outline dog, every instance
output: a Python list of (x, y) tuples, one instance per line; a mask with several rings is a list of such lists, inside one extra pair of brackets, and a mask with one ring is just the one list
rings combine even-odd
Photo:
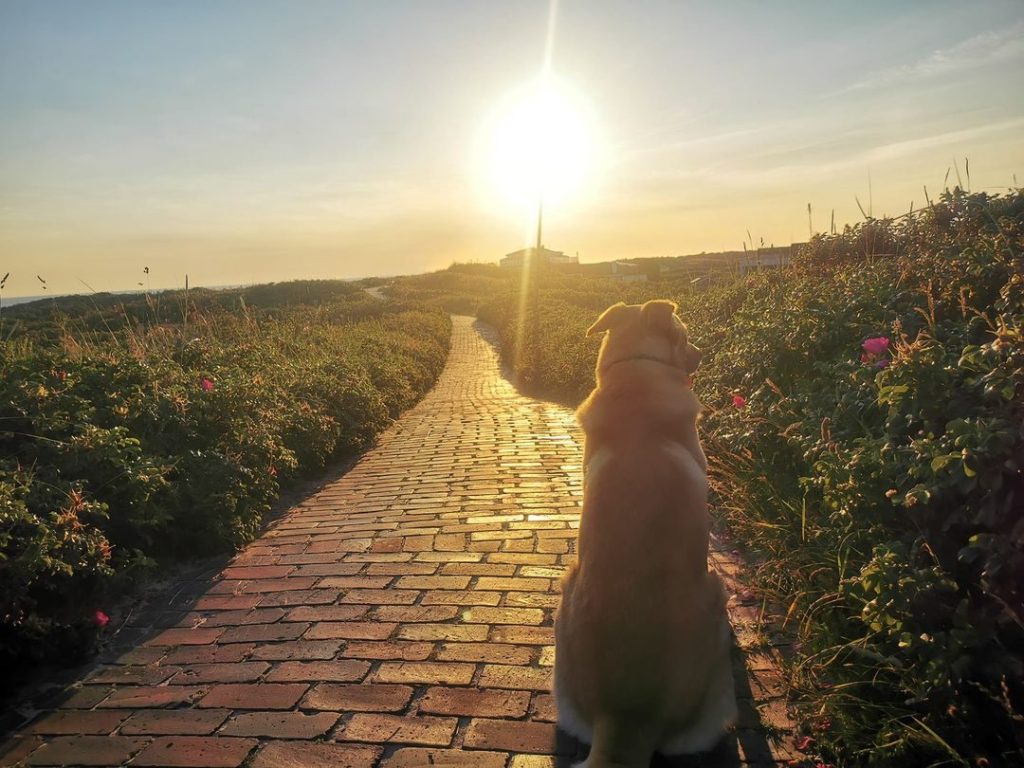
[(576, 565), (565, 575), (555, 623), (556, 647), (554, 686), (559, 726), (592, 748), (581, 768), (626, 767), (647, 768), (654, 753), (677, 755), (711, 750), (737, 718), (725, 590), (719, 577), (707, 569), (709, 530), (707, 463), (698, 438), (696, 421), (701, 407), (689, 384), (701, 358), (671, 302), (658, 299), (641, 305), (616, 304), (601, 314), (586, 335), (604, 334), (596, 369), (596, 387), (576, 412), (584, 434), (584, 493)]

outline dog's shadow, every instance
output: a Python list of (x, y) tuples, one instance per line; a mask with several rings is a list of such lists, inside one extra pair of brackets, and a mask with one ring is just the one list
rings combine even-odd
[[(743, 652), (733, 634), (731, 649), (734, 674), (734, 687), (739, 711), (738, 725), (719, 741), (713, 750), (698, 754), (675, 757), (667, 757), (656, 753), (649, 768), (741, 768), (759, 765), (776, 765), (769, 740), (769, 734), (763, 724), (753, 696)], [(555, 765), (559, 768), (567, 768), (586, 758), (590, 746), (580, 742), (559, 729), (556, 733), (556, 754)]]

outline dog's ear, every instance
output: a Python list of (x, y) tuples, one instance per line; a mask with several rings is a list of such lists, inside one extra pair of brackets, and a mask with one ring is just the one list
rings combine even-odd
[(619, 302), (605, 310), (587, 331), (586, 336), (589, 337), (609, 330), (619, 324), (624, 317), (623, 311), (627, 306), (624, 302)]
[(641, 309), (641, 316), (644, 322), (651, 330), (664, 332), (674, 339), (678, 334), (679, 327), (675, 320), (674, 315), (677, 308), (676, 304), (667, 300), (653, 300), (645, 303)]

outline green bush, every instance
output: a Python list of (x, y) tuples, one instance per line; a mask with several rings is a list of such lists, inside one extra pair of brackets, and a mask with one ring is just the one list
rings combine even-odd
[(37, 308), (21, 331), (0, 347), (0, 540), (0, 667), (10, 668), (25, 657), (62, 656), (71, 637), (86, 651), (95, 632), (94, 613), (105, 592), (145, 575), (157, 562), (223, 551), (252, 541), (282, 487), (366, 448), (380, 432), (433, 385), (445, 362), (450, 324), (445, 314), (395, 302), (382, 302), (341, 283), (335, 294), (288, 284), (247, 291), (250, 304), (207, 295), (190, 308), (187, 335), (185, 325), (116, 323), (117, 318), (148, 311), (153, 298), (139, 298), (128, 308), (90, 309), (90, 322), (106, 328), (94, 334), (58, 305), (46, 319)]
[(95, 523), (107, 516), (104, 505), (89, 501), (79, 492), (71, 490), (64, 500), (64, 506), (53, 505), (50, 490), (33, 482), (32, 474), (4, 459), (0, 464), (0, 594), (3, 600), (0, 624), (0, 663), (6, 669), (11, 661), (40, 661), (52, 653), (70, 661), (82, 658), (93, 647), (95, 596), (112, 573), (110, 566), (110, 545)]
[[(818, 736), (823, 753), (848, 763), (923, 764), (954, 756), (1002, 764), (1021, 758), (1024, 681), (1022, 471), (1024, 464), (1024, 366), (1021, 239), (1024, 232), (1022, 196), (999, 199), (951, 193), (937, 207), (901, 223), (869, 222), (893, 253), (880, 257), (861, 251), (864, 226), (814, 242), (794, 269), (750, 281), (719, 301), (729, 308), (728, 321), (697, 325), (711, 329), (711, 354), (698, 379), (703, 398), (716, 406), (705, 426), (708, 450), (725, 493), (730, 528), (768, 556), (763, 575), (779, 596), (789, 595), (806, 654), (793, 671), (814, 711), (825, 715), (832, 727)], [(891, 340), (882, 359), (863, 351), (862, 342), (873, 337)], [(744, 409), (729, 408), (728, 395), (735, 390), (746, 398)]]

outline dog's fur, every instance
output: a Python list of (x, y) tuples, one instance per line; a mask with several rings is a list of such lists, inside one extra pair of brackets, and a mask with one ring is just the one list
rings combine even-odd
[(652, 301), (642, 305), (616, 304), (603, 313), (587, 334), (605, 333), (597, 364), (597, 387), (576, 412), (586, 436), (584, 455), (584, 496), (576, 567), (566, 575), (556, 622), (555, 692), (561, 729), (593, 746), (584, 766), (648, 766), (654, 751), (669, 755), (704, 751), (713, 747), (736, 717), (724, 589), (718, 576), (707, 570), (709, 527), (705, 457), (699, 443), (696, 424), (700, 405), (688, 383), (701, 358), (669, 301)]

